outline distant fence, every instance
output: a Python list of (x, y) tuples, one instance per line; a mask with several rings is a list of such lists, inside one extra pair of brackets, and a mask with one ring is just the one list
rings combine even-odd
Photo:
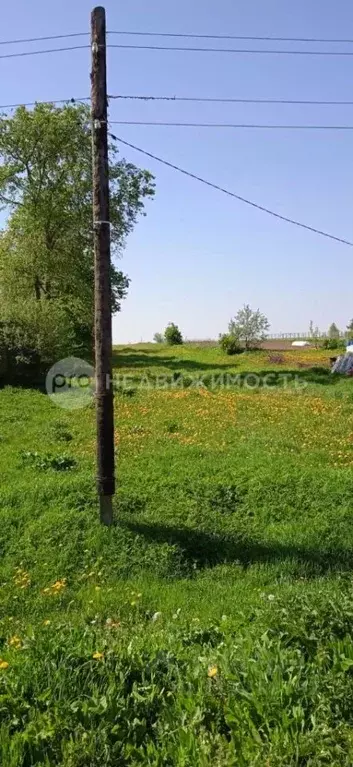
[[(312, 336), (309, 332), (303, 332), (301, 333), (295, 332), (293, 333), (276, 333), (266, 334), (266, 340), (291, 340), (314, 341), (316, 338), (323, 339), (330, 337), (327, 332), (320, 332), (316, 335)], [(192, 339), (186, 338), (183, 342), (202, 346), (213, 345), (218, 343), (216, 339)], [(339, 338), (346, 339), (353, 337), (353, 332), (345, 331), (346, 332), (339, 331)]]
[[(313, 336), (312, 334), (303, 332), (305, 333), (283, 333), (267, 334), (267, 340), (302, 340), (308, 341), (312, 340), (316, 338), (320, 338), (324, 339), (329, 337), (329, 334), (326, 332), (319, 332)], [(339, 331), (339, 337), (343, 339), (347, 338), (353, 334), (348, 331), (345, 332)]]

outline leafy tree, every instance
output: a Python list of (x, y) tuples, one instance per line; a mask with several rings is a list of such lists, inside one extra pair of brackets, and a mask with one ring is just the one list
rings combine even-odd
[(165, 340), (167, 344), (172, 345), (179, 345), (183, 343), (183, 338), (180, 330), (177, 325), (173, 323), (169, 323), (165, 331)]
[[(67, 353), (89, 353), (92, 349), (93, 323), (93, 272), (92, 173), (90, 125), (90, 112), (88, 106), (69, 104), (59, 108), (49, 104), (38, 105), (32, 111), (19, 107), (12, 117), (0, 117), (0, 204), (8, 216), (5, 228), (0, 234), (0, 320), (7, 333), (7, 345), (32, 347), (44, 359), (56, 358)], [(149, 172), (140, 169), (118, 157), (116, 143), (113, 139), (110, 144), (110, 207), (112, 255), (114, 259), (120, 256), (126, 239), (144, 208), (144, 199), (154, 193), (153, 178)], [(113, 312), (119, 311), (129, 285), (129, 279), (113, 263), (111, 271), (111, 298)]]
[(329, 328), (328, 333), (329, 340), (330, 339), (339, 339), (340, 335), (340, 332), (338, 328), (335, 323), (332, 323)]
[(219, 339), (219, 343), (222, 351), (229, 355), (233, 355), (238, 354), (243, 352), (243, 347), (242, 347), (238, 337), (229, 333), (227, 334), (220, 335)]
[(254, 348), (265, 339), (269, 326), (268, 320), (259, 310), (253, 311), (249, 305), (244, 305), (230, 322), (228, 328), (230, 335), (236, 338), (244, 344), (246, 350)]
[(350, 335), (353, 335), (353, 319), (352, 319), (347, 326), (347, 330)]
[(160, 344), (161, 344), (164, 342), (164, 338), (162, 333), (156, 332), (154, 335), (153, 339), (155, 343)]
[(309, 335), (310, 339), (314, 344), (316, 349), (317, 348), (318, 348), (320, 340), (320, 331), (318, 327), (319, 326), (314, 326), (312, 319), (310, 322), (309, 329)]
[(333, 350), (339, 349), (340, 348), (344, 348), (344, 343), (343, 339), (337, 338), (325, 338), (322, 345), (324, 349)]

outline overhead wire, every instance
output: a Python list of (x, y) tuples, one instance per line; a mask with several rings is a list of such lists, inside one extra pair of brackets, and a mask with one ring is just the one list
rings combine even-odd
[(76, 46), (72, 46), (62, 47), (50, 49), (46, 49), (30, 51), (23, 51), (15, 53), (0, 54), (0, 59), (8, 59), (38, 55), (54, 53), (84, 49), (89, 49), (92, 47), (89, 45), (78, 45)]
[[(353, 44), (353, 38), (292, 37), (267, 35), (269, 36), (252, 35), (213, 34), (193, 33), (188, 33), (130, 30), (108, 30), (106, 35), (125, 36), (152, 37), (186, 39), (237, 40), (247, 41), (278, 42), (313, 43), (320, 44)], [(71, 32), (60, 34), (39, 36), (27, 38), (18, 38), (6, 40), (0, 40), (0, 45), (7, 45), (45, 41), (51, 40), (89, 36), (89, 31), (83, 32)]]
[(174, 46), (146, 45), (124, 44), (113, 44), (109, 43), (107, 47), (110, 48), (137, 50), (150, 50), (161, 51), (188, 52), (211, 53), (265, 55), (269, 54), (274, 55), (308, 56), (349, 57), (353, 56), (353, 51), (327, 51), (299, 50), (267, 49), (248, 49), (226, 48), (196, 47)]
[(295, 226), (348, 246), (353, 248), (353, 242), (329, 233), (291, 218), (278, 213), (266, 207), (254, 202), (219, 185), (203, 178), (172, 163), (117, 136), (113, 134), (110, 134), (113, 139), (126, 146), (160, 163), (177, 171), (182, 174), (225, 194), (243, 203), (278, 219)]
[(24, 38), (5, 40), (0, 40), (0, 45), (7, 45), (36, 42), (54, 40), (61, 39), (78, 37), (89, 36), (90, 32), (79, 32), (77, 33), (70, 33), (54, 35), (42, 36), (35, 37), (29, 38)]
[(20, 102), (12, 104), (8, 104), (0, 105), (0, 109), (11, 109), (21, 107), (30, 107), (38, 105), (51, 104), (62, 104), (71, 103), (73, 104), (79, 102), (90, 101), (90, 95), (85, 97), (71, 97), (64, 99), (55, 99), (39, 100), (31, 102)]
[(222, 97), (179, 96), (140, 95), (131, 95), (120, 94), (116, 95), (109, 95), (108, 99), (151, 101), (171, 102), (212, 103), (230, 103), (255, 104), (315, 105), (340, 106), (353, 105), (353, 101), (335, 100), (286, 99), (260, 98), (244, 98)]
[[(110, 135), (122, 144), (156, 161), (260, 211), (285, 222), (351, 247), (353, 247), (352, 242), (278, 213), (180, 167), (112, 134)], [(117, 44), (108, 44), (109, 48), (126, 49), (172, 51), (262, 55), (338, 56), (342, 57), (353, 56), (353, 51), (274, 50), (270, 49), (249, 49), (197, 47)], [(107, 34), (134, 35), (146, 35), (151, 36), (214, 39), (255, 40), (278, 42), (342, 43), (349, 44), (353, 43), (351, 39), (297, 38), (253, 37), (225, 35), (208, 35), (177, 33), (167, 33), (112, 31)], [(293, 125), (222, 124), (198, 123), (174, 123), (127, 121), (112, 121), (112, 124), (147, 125), (158, 125), (176, 127), (239, 128), (278, 129), (352, 130), (353, 126)], [(343, 102), (314, 102), (283, 100), (221, 99), (181, 97), (148, 97), (148, 100), (170, 100), (229, 101), (241, 103), (330, 103), (338, 105)], [(88, 44), (13, 53), (0, 54), (0, 59), (8, 59), (76, 50), (88, 49), (92, 46)], [(22, 39), (0, 41), (0, 45), (6, 45), (85, 36), (90, 33), (84, 32)], [(146, 97), (120, 96), (111, 96), (108, 98), (140, 98), (147, 101)], [(21, 104), (1, 105), (0, 108), (14, 108)], [(26, 106), (33, 106), (36, 102), (28, 102)], [(65, 100), (56, 100), (55, 103), (64, 103)], [(89, 100), (89, 97), (83, 97), (80, 101)], [(76, 102), (75, 98), (66, 101)]]
[(293, 37), (261, 36), (229, 35), (217, 34), (183, 33), (148, 31), (143, 31), (109, 30), (108, 34), (112, 35), (133, 36), (164, 37), (170, 38), (201, 39), (230, 40), (256, 41), (277, 42), (293, 42), (326, 44), (330, 43), (335, 44), (353, 44), (353, 39), (337, 38), (321, 38)]
[[(278, 99), (244, 98), (210, 97), (159, 96), (147, 95), (142, 95), (108, 94), (108, 100), (131, 100), (173, 102), (230, 103), (253, 104), (304, 105), (349, 106), (353, 106), (353, 100), (339, 101), (322, 100)], [(65, 99), (54, 99), (38, 100), (30, 102), (25, 101), (9, 104), (0, 105), (0, 109), (13, 108), (24, 106), (35, 106), (36, 104), (78, 102), (91, 100), (89, 95), (85, 97), (69, 97)]]
[(318, 130), (341, 131), (353, 131), (353, 125), (307, 125), (303, 124), (299, 125), (264, 124), (246, 123), (242, 124), (228, 123), (209, 123), (173, 122), (153, 121), (113, 120), (111, 124), (136, 126), (155, 127), (168, 127), (191, 128), (230, 129), (237, 129), (292, 130)]
[[(328, 51), (265, 49), (246, 49), (198, 47), (167, 46), (149, 45), (115, 44), (108, 44), (106, 48), (125, 50), (147, 50), (177, 52), (236, 54), (253, 55), (275, 55), (336, 57), (353, 57), (353, 51)], [(83, 49), (89, 49), (92, 47), (89, 44), (85, 45), (79, 45), (29, 51), (23, 51), (12, 53), (0, 54), (0, 59), (9, 59), (62, 52)]]

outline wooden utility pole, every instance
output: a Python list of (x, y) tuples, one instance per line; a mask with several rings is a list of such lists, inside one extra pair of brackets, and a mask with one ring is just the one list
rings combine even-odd
[(92, 64), (91, 83), (93, 180), (93, 205), (95, 305), (95, 353), (96, 387), (97, 439), (97, 479), (101, 522), (106, 525), (111, 525), (113, 521), (112, 498), (115, 492), (114, 459), (114, 425), (112, 363), (112, 327), (110, 265), (109, 171), (108, 162), (107, 97), (106, 60), (106, 29), (105, 8), (97, 7), (92, 11), (91, 20)]

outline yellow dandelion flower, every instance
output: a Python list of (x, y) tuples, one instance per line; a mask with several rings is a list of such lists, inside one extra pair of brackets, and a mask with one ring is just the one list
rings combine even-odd
[(45, 626), (49, 626), (51, 624), (51, 620), (47, 619), (43, 621), (43, 625)]
[(104, 658), (104, 654), (98, 651), (97, 651), (93, 653), (92, 657), (96, 660), (102, 660)]
[(64, 578), (65, 579), (58, 580), (51, 586), (52, 590), (58, 592), (65, 588), (66, 586), (66, 579)]
[(16, 573), (16, 574), (13, 579), (15, 583), (18, 587), (22, 589), (26, 588), (31, 585), (30, 584), (31, 582), (29, 573), (28, 573), (20, 568), (17, 568)]
[(208, 668), (208, 672), (207, 674), (209, 678), (214, 678), (217, 676), (218, 672), (218, 667), (216, 666), (212, 666)]
[(22, 643), (21, 638), (16, 635), (15, 635), (11, 637), (8, 642), (9, 646), (16, 648), (14, 649), (18, 649), (21, 647)]
[(9, 667), (9, 663), (0, 659), (0, 668), (1, 670), (5, 670)]

